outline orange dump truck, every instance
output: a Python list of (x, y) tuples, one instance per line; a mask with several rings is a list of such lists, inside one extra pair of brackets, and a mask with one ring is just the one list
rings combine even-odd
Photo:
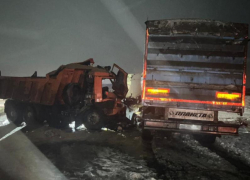
[[(106, 117), (111, 116), (124, 116), (126, 111), (122, 103), (122, 101), (126, 96), (128, 90), (127, 85), (127, 73), (118, 66), (114, 64), (113, 69), (109, 66), (103, 67), (99, 66), (93, 67), (94, 62), (92, 58), (83, 62), (70, 64), (61, 66), (56, 70), (47, 74), (46, 77), (37, 77), (36, 72), (30, 77), (14, 77), (0, 76), (0, 99), (7, 99), (5, 106), (5, 112), (9, 120), (17, 124), (24, 122), (37, 121), (42, 122), (46, 120), (51, 126), (59, 127), (61, 128), (67, 126), (71, 121), (75, 121), (77, 126), (83, 123), (88, 129), (99, 129), (104, 126)], [(108, 87), (103, 87), (103, 83), (106, 80), (110, 80), (112, 84), (112, 92), (109, 91)]]

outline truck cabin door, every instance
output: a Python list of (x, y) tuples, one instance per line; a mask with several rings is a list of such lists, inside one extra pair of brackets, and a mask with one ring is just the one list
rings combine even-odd
[(110, 82), (112, 82), (112, 88), (117, 97), (121, 98), (121, 99), (125, 98), (128, 91), (127, 82), (127, 75), (128, 75), (123, 69), (118, 66), (119, 65), (114, 64), (111, 71), (115, 76), (116, 78)]

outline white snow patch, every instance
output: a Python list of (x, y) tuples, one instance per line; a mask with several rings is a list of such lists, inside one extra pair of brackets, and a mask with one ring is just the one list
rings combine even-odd
[(245, 111), (242, 117), (234, 113), (230, 113), (222, 112), (219, 113), (219, 120), (225, 121), (227, 123), (235, 123), (244, 122), (249, 124), (249, 127), (243, 126), (239, 129), (239, 136), (225, 136), (225, 135), (220, 138), (217, 138), (216, 143), (215, 145), (219, 148), (223, 149), (225, 151), (230, 155), (238, 158), (246, 164), (250, 165), (250, 150), (249, 152), (250, 146), (250, 118), (250, 96), (246, 96), (246, 102)]
[(10, 124), (10, 123), (7, 118), (6, 115), (2, 115), (4, 116), (0, 116), (0, 128), (1, 126), (5, 126), (9, 124)]

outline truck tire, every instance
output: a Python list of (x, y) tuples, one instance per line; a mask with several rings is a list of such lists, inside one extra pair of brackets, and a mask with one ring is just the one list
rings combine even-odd
[(214, 143), (216, 139), (216, 135), (210, 134), (195, 134), (193, 135), (194, 139), (195, 139), (202, 144), (209, 144), (207, 145), (212, 144)]
[(87, 110), (79, 115), (82, 120), (83, 123), (88, 130), (101, 130), (101, 129), (104, 125), (104, 114), (100, 111), (94, 108), (91, 108)]
[(5, 112), (8, 120), (12, 122), (17, 125), (20, 125), (22, 122), (22, 110), (18, 103), (14, 102), (16, 101), (11, 100), (7, 100), (5, 103)]
[(23, 119), (26, 124), (30, 124), (35, 122), (36, 120), (36, 113), (33, 107), (29, 105), (27, 105), (23, 113)]

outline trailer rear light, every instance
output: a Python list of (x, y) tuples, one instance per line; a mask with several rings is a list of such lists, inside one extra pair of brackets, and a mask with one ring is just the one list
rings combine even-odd
[(230, 94), (226, 92), (216, 92), (216, 98), (221, 99), (236, 100), (240, 98), (241, 98), (241, 93), (232, 93)]
[(244, 84), (243, 88), (243, 92), (242, 103), (243, 108), (245, 105), (245, 98), (246, 86)]
[(179, 129), (193, 130), (201, 130), (201, 125), (197, 125), (187, 124), (180, 124), (179, 127)]
[(168, 96), (168, 94), (170, 91), (170, 89), (164, 88), (153, 88), (149, 87), (147, 88), (146, 89), (146, 94), (149, 95), (155, 95)]
[(236, 133), (237, 132), (237, 128), (231, 127), (218, 127), (218, 132), (232, 133)]

